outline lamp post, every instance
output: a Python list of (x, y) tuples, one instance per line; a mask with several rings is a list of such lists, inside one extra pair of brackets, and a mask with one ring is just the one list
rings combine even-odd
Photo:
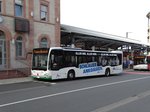
[(129, 34), (129, 33), (133, 33), (131, 32), (126, 32), (126, 38), (128, 38)]
[(150, 34), (149, 33), (150, 27), (149, 23), (150, 24), (149, 20), (150, 18), (150, 11), (146, 16), (148, 19), (148, 34), (147, 41), (149, 44), (150, 40)]
[(150, 15), (150, 11), (146, 16), (148, 19), (148, 26), (149, 28), (149, 23)]
[[(133, 33), (131, 32), (126, 32), (126, 38), (130, 37), (129, 36), (129, 33)], [(127, 45), (128, 53), (129, 51), (130, 48), (131, 50), (131, 46)]]
[[(127, 44), (127, 51), (128, 53), (127, 58), (127, 62), (129, 62), (129, 63), (128, 67), (132, 67), (130, 65), (130, 61), (133, 61), (133, 56), (134, 52), (129, 44), (128, 46)], [(133, 33), (131, 32), (126, 32), (126, 38), (130, 37), (129, 36), (129, 33)], [(131, 56), (131, 57), (130, 58), (130, 56)]]

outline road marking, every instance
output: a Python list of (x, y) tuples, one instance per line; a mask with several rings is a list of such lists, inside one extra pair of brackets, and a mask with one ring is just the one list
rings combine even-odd
[(150, 90), (145, 92), (144, 92), (140, 94), (136, 95), (132, 97), (129, 97), (120, 101), (116, 102), (111, 104), (97, 109), (91, 112), (108, 112), (119, 107), (127, 104), (141, 99), (146, 97), (150, 95)]
[(118, 84), (130, 82), (135, 81), (146, 79), (150, 78), (150, 76), (145, 77), (139, 78), (127, 80), (115, 82), (105, 84), (93, 86), (84, 88), (77, 89), (63, 92), (52, 94), (47, 95), (33, 98), (22, 100), (14, 102), (3, 104), (0, 105), (0, 108), (12, 105), (23, 103), (32, 101), (46, 98), (51, 97), (62, 95), (76, 92), (87, 90), (101, 87), (109, 86)]

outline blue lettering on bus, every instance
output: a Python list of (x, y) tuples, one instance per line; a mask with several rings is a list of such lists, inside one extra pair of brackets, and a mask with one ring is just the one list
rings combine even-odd
[(83, 63), (78, 66), (80, 67), (78, 68), (83, 69), (83, 73), (85, 73), (96, 72), (97, 71), (98, 72), (103, 69), (102, 68), (101, 66), (97, 66), (97, 62), (91, 62), (89, 63)]
[(79, 64), (79, 68), (82, 69), (86, 68), (93, 67), (97, 66), (97, 62), (91, 62), (89, 63), (85, 63)]
[(83, 70), (83, 73), (87, 73), (94, 72), (102, 70), (102, 67), (98, 66), (96, 67), (88, 68)]

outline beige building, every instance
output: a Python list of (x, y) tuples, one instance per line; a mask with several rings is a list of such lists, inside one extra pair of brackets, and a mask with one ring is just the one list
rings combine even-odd
[(30, 67), (31, 53), (33, 48), (44, 47), (60, 46), (60, 0), (0, 0), (0, 79), (4, 78), (8, 78), (22, 76), (31, 74), (30, 73)]

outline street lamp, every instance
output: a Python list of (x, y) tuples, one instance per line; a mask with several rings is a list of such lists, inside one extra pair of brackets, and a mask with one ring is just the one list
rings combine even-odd
[(129, 34), (129, 33), (133, 33), (131, 32), (126, 32), (126, 38), (128, 38)]
[[(129, 33), (133, 33), (131, 32), (126, 32), (126, 38), (130, 37), (129, 36)], [(129, 49), (131, 49), (131, 46), (128, 45), (127, 48), (129, 53)]]
[[(129, 53), (131, 49), (131, 55), (133, 56), (132, 52), (133, 52), (130, 45), (126, 45), (128, 52)], [(133, 33), (131, 32), (126, 32), (126, 38), (130, 37), (129, 36), (129, 33)], [(128, 56), (128, 58), (129, 58), (129, 57)]]
[(149, 23), (150, 15), (150, 11), (146, 16), (148, 19), (148, 26), (149, 28)]
[(149, 30), (150, 30), (149, 25), (150, 27), (149, 23), (150, 25), (149, 21), (150, 17), (150, 11), (146, 16), (148, 19), (148, 34), (147, 41), (149, 44), (150, 40), (149, 42), (150, 37)]

